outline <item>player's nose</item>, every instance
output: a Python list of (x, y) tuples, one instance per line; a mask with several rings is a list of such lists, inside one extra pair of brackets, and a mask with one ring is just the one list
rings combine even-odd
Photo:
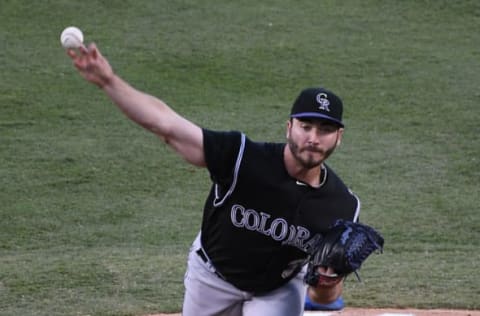
[(320, 134), (315, 131), (317, 130), (313, 129), (310, 131), (307, 137), (307, 143), (308, 143), (312, 145), (318, 145), (320, 142)]

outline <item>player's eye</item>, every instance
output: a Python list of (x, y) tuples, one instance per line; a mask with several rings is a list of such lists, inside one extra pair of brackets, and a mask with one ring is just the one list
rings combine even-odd
[(312, 125), (308, 124), (302, 124), (301, 127), (303, 130), (308, 131), (309, 131), (313, 128)]
[(300, 127), (304, 129), (307, 128), (312, 128), (312, 124), (308, 122), (301, 122), (300, 125)]
[(319, 127), (319, 131), (323, 133), (331, 133), (335, 132), (338, 128), (336, 126), (330, 125), (322, 125)]

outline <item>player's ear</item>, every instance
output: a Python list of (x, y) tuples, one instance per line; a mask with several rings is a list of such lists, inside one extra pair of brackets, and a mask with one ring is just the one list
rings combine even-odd
[(336, 143), (336, 147), (340, 146), (342, 141), (343, 133), (344, 129), (342, 128), (341, 127), (338, 131), (337, 139)]
[(288, 140), (290, 133), (290, 132), (292, 125), (292, 119), (288, 119), (286, 123), (287, 123), (286, 126), (286, 137)]

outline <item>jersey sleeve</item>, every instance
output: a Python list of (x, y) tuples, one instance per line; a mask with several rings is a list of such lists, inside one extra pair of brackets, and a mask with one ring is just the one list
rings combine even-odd
[(242, 140), (244, 137), (242, 133), (235, 131), (223, 132), (225, 131), (215, 131), (204, 129), (203, 130), (204, 151), (206, 164), (211, 178), (213, 182), (222, 186), (228, 186), (233, 180), (235, 172), (235, 169), (239, 162), (239, 157), (242, 145)]

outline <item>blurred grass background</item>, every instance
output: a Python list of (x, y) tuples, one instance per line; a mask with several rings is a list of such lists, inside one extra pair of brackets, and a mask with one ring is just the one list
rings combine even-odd
[(480, 255), (479, 183), (480, 51), (477, 28), (480, 22), (480, 4), (476, 1), (352, 1), (206, 1), (133, 1), (1, 0), (0, 11), (0, 315), (143, 315), (148, 313), (180, 311), (183, 293), (183, 276), (188, 248), (200, 226), (201, 210), (210, 184), (206, 171), (187, 165), (153, 136), (127, 120), (96, 87), (83, 82), (60, 46), (59, 37), (64, 27), (74, 25), (82, 28), (87, 42), (95, 41), (118, 73), (136, 87), (162, 98), (180, 113), (200, 125), (211, 128), (243, 130), (254, 140), (282, 141), (291, 103), (302, 88), (321, 85), (333, 90), (344, 98), (346, 130), (343, 145), (328, 162), (362, 199), (362, 220), (378, 228), (386, 237), (385, 253), (368, 260), (361, 272), (362, 284), (349, 277), (344, 294), (347, 306), (358, 306), (479, 309), (480, 279), (477, 272)]

